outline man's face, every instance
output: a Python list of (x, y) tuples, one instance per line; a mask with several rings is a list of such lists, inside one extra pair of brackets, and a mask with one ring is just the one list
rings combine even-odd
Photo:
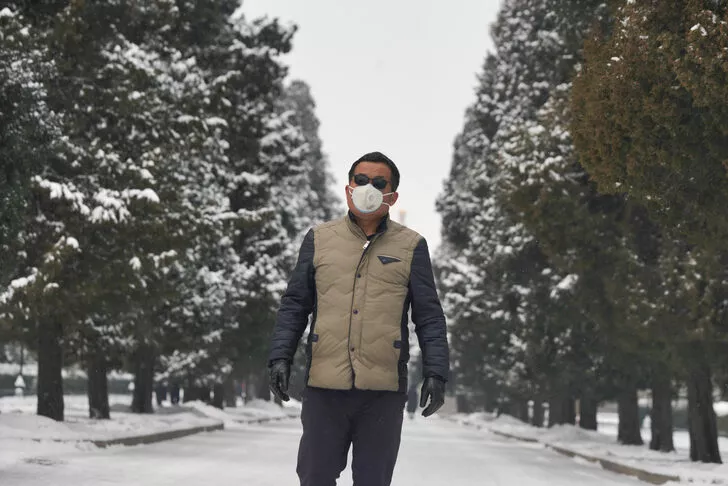
[[(369, 177), (370, 180), (376, 177), (383, 177), (387, 182), (386, 187), (380, 191), (385, 194), (392, 193), (384, 196), (383, 201), (390, 205), (394, 205), (398, 198), (398, 194), (392, 191), (391, 180), (392, 175), (391, 170), (385, 163), (365, 162), (358, 163), (353, 174), (363, 174)], [(346, 199), (348, 207), (356, 217), (365, 220), (378, 220), (385, 216), (389, 210), (389, 206), (383, 203), (378, 210), (371, 213), (362, 213), (353, 204), (348, 186), (357, 187), (356, 181), (352, 178), (345, 189)]]

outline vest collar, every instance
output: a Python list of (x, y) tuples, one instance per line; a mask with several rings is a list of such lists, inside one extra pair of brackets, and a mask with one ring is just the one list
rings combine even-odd
[[(361, 228), (356, 222), (356, 218), (354, 214), (349, 210), (346, 218), (347, 225), (350, 230), (356, 235), (361, 238), (366, 240), (367, 236)], [(387, 213), (381, 220), (377, 227), (375, 234), (378, 234), (386, 232), (388, 227), (389, 214)]]

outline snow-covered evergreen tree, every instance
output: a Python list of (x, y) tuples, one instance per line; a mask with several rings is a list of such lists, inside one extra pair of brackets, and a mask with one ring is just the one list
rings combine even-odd
[[(725, 335), (725, 305), (720, 303), (727, 292), (725, 237), (728, 231), (723, 214), (726, 201), (725, 162), (726, 103), (723, 89), (726, 65), (721, 49), (725, 43), (726, 7), (724, 2), (685, 1), (668, 4), (644, 2), (618, 2), (613, 27), (595, 34), (587, 45), (584, 69), (574, 83), (572, 106), (575, 113), (573, 128), (574, 142), (582, 161), (601, 191), (628, 195), (629, 199), (645, 206), (658, 225), (662, 243), (659, 254), (659, 273), (669, 285), (664, 290), (665, 300), (659, 299), (653, 307), (665, 322), (682, 321), (683, 327), (675, 329), (680, 345), (673, 349), (683, 378), (688, 384), (692, 460), (720, 462), (711, 393), (714, 368), (725, 368), (724, 352), (714, 347)], [(685, 307), (675, 306), (675, 300), (691, 294), (690, 303)], [(694, 273), (690, 267), (701, 269)]]
[[(19, 238), (3, 238), (3, 248), (17, 242), (19, 261), (2, 279), (2, 323), (26, 326), (28, 339), (40, 340), (37, 350), (48, 390), (48, 415), (62, 419), (61, 357), (87, 365), (92, 416), (107, 417), (106, 372), (122, 366), (136, 373), (133, 410), (149, 413), (155, 377), (185, 380), (192, 399), (198, 387), (261, 372), (277, 302), (303, 231), (330, 214), (326, 164), (316, 130), (313, 102), (305, 89), (288, 98), (283, 85), (287, 70), (278, 57), (290, 49), (293, 30), (273, 20), (247, 20), (237, 1), (208, 2), (75, 3), (57, 8), (27, 3), (3, 11), (2, 55), (15, 70), (1, 70), (4, 125), (0, 137), (13, 143), (2, 146), (16, 159), (32, 157), (37, 165), (23, 165), (24, 174), (9, 166), (2, 183), (17, 189), (11, 210), (18, 216), (1, 226), (9, 237), (20, 228)], [(35, 204), (23, 213), (23, 197)]]
[[(465, 327), (471, 332), (481, 328), (480, 347), (493, 350), (482, 358), (495, 371), (494, 379), (500, 389), (518, 400), (527, 396), (554, 394), (558, 390), (547, 390), (544, 380), (533, 375), (544, 371), (536, 364), (545, 362), (549, 352), (543, 339), (550, 340), (549, 348), (570, 353), (568, 318), (554, 314), (551, 301), (560, 302), (562, 291), (570, 289), (576, 279), (550, 261), (531, 229), (527, 227), (521, 210), (511, 203), (514, 192), (533, 170), (522, 159), (527, 151), (520, 152), (519, 139), (558, 87), (573, 76), (582, 34), (599, 18), (604, 7), (600, 2), (566, 2), (543, 0), (512, 0), (504, 3), (497, 22), (492, 29), (496, 52), (486, 57), (475, 104), (466, 114), (465, 130), (457, 140), (452, 170), (439, 209), (443, 217), (445, 252), (441, 282), (448, 291), (450, 282), (466, 282), (468, 298), (456, 291), (457, 301), (449, 308), (453, 313), (453, 336), (460, 333), (461, 315), (475, 316)], [(471, 268), (467, 274), (459, 273), (462, 268)]]
[(330, 172), (328, 159), (323, 149), (323, 145), (319, 135), (319, 127), (320, 123), (315, 112), (316, 105), (309, 86), (303, 80), (294, 80), (286, 86), (284, 101), (285, 108), (292, 111), (294, 122), (300, 129), (307, 144), (304, 167), (304, 172), (309, 177), (304, 186), (311, 189), (307, 196), (308, 202), (308, 211), (312, 220), (317, 222), (330, 220), (342, 214), (343, 206), (340, 200), (333, 191), (334, 176)]
[(4, 127), (0, 135), (0, 289), (8, 285), (17, 270), (20, 249), (17, 236), (22, 230), (30, 212), (31, 177), (39, 172), (43, 160), (49, 157), (60, 136), (58, 128), (59, 119), (48, 107), (45, 83), (54, 76), (53, 65), (43, 44), (42, 32), (38, 32), (17, 8), (4, 7), (0, 12), (0, 116), (0, 126)]

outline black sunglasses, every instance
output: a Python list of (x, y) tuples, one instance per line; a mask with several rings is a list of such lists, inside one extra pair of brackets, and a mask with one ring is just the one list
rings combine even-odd
[(384, 190), (389, 182), (388, 180), (381, 176), (377, 176), (371, 179), (367, 175), (359, 173), (354, 175), (353, 179), (355, 183), (359, 186), (367, 185), (371, 182), (374, 187), (379, 190)]

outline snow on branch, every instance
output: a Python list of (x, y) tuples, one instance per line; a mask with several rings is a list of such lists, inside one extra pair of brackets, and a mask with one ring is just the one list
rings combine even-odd
[(12, 18), (16, 16), (16, 13), (11, 10), (7, 7), (6, 7), (1, 10), (0, 11), (0, 18)]
[(31, 273), (27, 276), (16, 279), (10, 282), (9, 286), (0, 295), (0, 305), (5, 305), (11, 301), (16, 293), (34, 284), (38, 275), (38, 268), (32, 268)]
[(59, 183), (45, 179), (40, 176), (34, 176), (31, 181), (38, 187), (48, 192), (50, 199), (55, 200), (62, 200), (68, 202), (74, 210), (85, 216), (91, 215), (91, 209), (84, 203), (85, 195), (71, 183)]
[(569, 274), (559, 282), (550, 294), (551, 298), (557, 298), (561, 292), (565, 292), (569, 291), (573, 289), (577, 283), (579, 279), (578, 275), (574, 274)]

